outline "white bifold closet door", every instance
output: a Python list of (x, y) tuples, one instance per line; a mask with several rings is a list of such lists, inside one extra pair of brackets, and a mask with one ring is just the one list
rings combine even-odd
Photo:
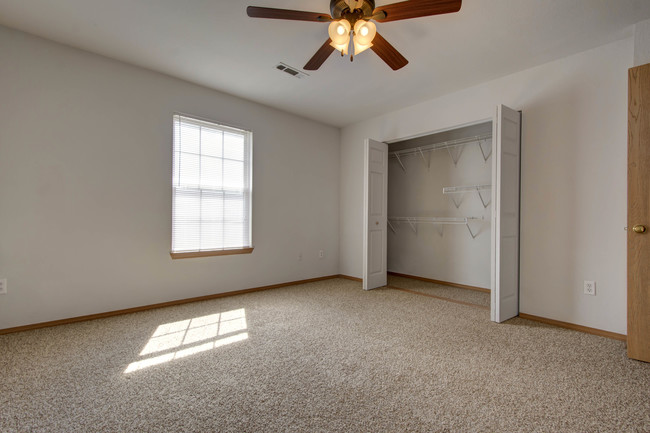
[(363, 289), (367, 290), (387, 285), (387, 185), (388, 163), (388, 145), (368, 138), (365, 143), (364, 176), (364, 223), (363, 232), (364, 236), (363, 259)]
[(493, 126), (492, 196), (491, 244), (492, 248), (491, 261), (491, 321), (501, 322), (519, 315), (519, 232), (520, 210), (520, 185), (521, 113), (500, 104), (497, 108)]

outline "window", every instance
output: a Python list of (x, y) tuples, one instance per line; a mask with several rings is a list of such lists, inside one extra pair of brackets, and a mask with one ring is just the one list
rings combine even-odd
[(248, 253), (252, 252), (251, 229), (252, 163), (252, 132), (212, 123), (180, 115), (174, 115), (173, 140), (173, 181), (172, 258), (180, 258), (215, 255)]

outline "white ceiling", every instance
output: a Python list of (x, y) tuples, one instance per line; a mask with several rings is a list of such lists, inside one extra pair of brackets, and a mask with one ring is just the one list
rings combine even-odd
[[(300, 69), (327, 38), (327, 23), (320, 23), (247, 18), (246, 5), (253, 5), (329, 13), (329, 0), (0, 0), (0, 24), (157, 71), (336, 126), (342, 126), (591, 48), (632, 35), (630, 25), (650, 18), (650, 0), (465, 0), (459, 13), (378, 24), (378, 31), (411, 62), (400, 71), (393, 71), (370, 50), (356, 57), (353, 63), (334, 53), (318, 71), (309, 72), (309, 77), (297, 79), (273, 68), (280, 61)], [(377, 0), (377, 6), (394, 2), (390, 0)]]

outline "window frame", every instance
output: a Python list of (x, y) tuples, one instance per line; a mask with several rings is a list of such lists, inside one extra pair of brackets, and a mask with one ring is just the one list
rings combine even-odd
[[(174, 112), (172, 116), (172, 183), (171, 242), (170, 255), (172, 259), (179, 259), (231, 255), (248, 254), (252, 253), (254, 249), (253, 242), (252, 217), (253, 213), (253, 131), (249, 129), (223, 123), (197, 116), (178, 112)], [(178, 187), (174, 182), (175, 161), (177, 150), (175, 130), (177, 122), (182, 122), (183, 118), (200, 125), (205, 123), (207, 127), (213, 127), (224, 132), (232, 131), (244, 135), (246, 150), (248, 154), (248, 159), (245, 155), (243, 162), (248, 165), (248, 195), (249, 199), (248, 208), (248, 236), (250, 245), (238, 247), (230, 248), (188, 250), (174, 251), (174, 232), (176, 188)], [(194, 189), (200, 192), (204, 190), (211, 191), (216, 190), (199, 186)], [(225, 194), (226, 189), (222, 187), (222, 190)]]

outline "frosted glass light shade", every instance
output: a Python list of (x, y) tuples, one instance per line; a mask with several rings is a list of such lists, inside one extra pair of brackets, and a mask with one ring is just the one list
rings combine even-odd
[(341, 49), (337, 47), (349, 44), (351, 25), (347, 20), (344, 19), (336, 21), (332, 21), (329, 26), (328, 31), (329, 36), (332, 41), (332, 46), (341, 51)]
[[(365, 48), (367, 49), (369, 47), (376, 34), (376, 26), (373, 22), (360, 20), (355, 23), (354, 30), (354, 36), (355, 46), (357, 42), (360, 46), (369, 46)], [(355, 54), (356, 52), (356, 46), (355, 48)]]
[(349, 40), (349, 36), (348, 39), (345, 44), (336, 44), (333, 42), (332, 42), (329, 44), (337, 50), (340, 51), (343, 55), (347, 55), (348, 54)]
[(358, 39), (356, 35), (355, 35), (353, 39), (354, 49), (354, 54), (355, 56), (373, 46), (373, 44), (372, 43), (368, 44), (362, 44), (358, 42)]

